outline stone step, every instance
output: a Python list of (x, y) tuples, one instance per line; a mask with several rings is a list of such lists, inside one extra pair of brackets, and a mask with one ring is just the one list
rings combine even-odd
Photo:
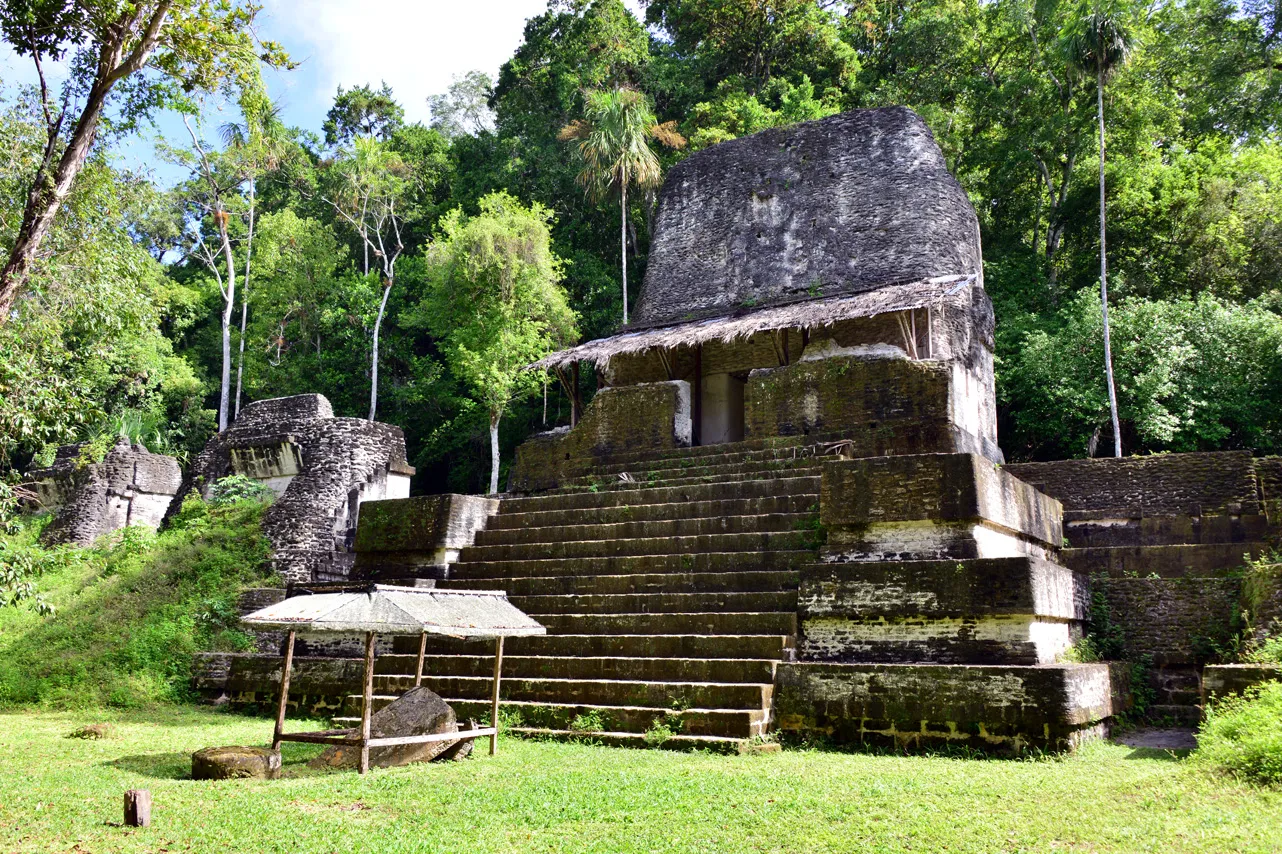
[(804, 530), (817, 522), (818, 513), (771, 513), (771, 514), (653, 520), (622, 521), (609, 524), (572, 524), (556, 526), (516, 528), (478, 531), (475, 537), (475, 546), (598, 541), (644, 538), (695, 536), (714, 534), (745, 534)]
[(569, 558), (662, 555), (690, 555), (709, 552), (755, 552), (810, 549), (818, 548), (813, 531), (798, 530), (737, 534), (709, 534), (664, 537), (660, 536), (619, 539), (525, 543), (505, 545), (477, 545), (460, 550), (459, 562), (565, 559)]
[[(542, 703), (563, 703), (616, 706), (641, 706), (662, 709), (700, 708), (755, 709), (767, 708), (773, 692), (773, 683), (657, 682), (633, 680), (533, 678), (520, 677), (501, 680), (502, 699)], [(492, 676), (447, 676), (425, 675), (423, 684), (443, 697), (483, 701), (491, 696)], [(408, 675), (375, 674), (375, 694), (386, 697), (398, 697), (413, 686), (414, 676)]]
[(745, 455), (774, 450), (783, 451), (810, 446), (820, 446), (849, 438), (851, 431), (842, 431), (790, 436), (778, 436), (744, 440), (736, 442), (684, 447), (617, 452), (604, 457), (577, 457), (566, 461), (567, 466), (582, 466), (593, 468), (609, 465), (634, 465), (659, 461), (714, 457), (729, 455)]
[[(741, 739), (764, 734), (767, 716), (764, 709), (690, 709), (678, 710), (636, 706), (610, 706), (512, 701), (503, 699), (500, 714), (517, 723), (504, 731), (540, 729), (569, 732), (580, 732), (598, 722), (609, 731), (641, 733), (662, 724), (680, 735), (711, 736), (733, 739)], [(470, 719), (488, 722), (491, 710), (488, 701), (447, 699), (461, 722)], [(352, 726), (361, 723), (357, 713), (334, 718), (335, 724)], [(359, 699), (353, 695), (354, 705), (348, 705), (346, 709), (359, 709)]]
[(498, 515), (550, 511), (571, 511), (635, 505), (672, 504), (731, 499), (775, 497), (804, 494), (817, 503), (821, 484), (820, 475), (795, 475), (787, 472), (787, 476), (767, 480), (703, 483), (679, 486), (648, 487), (625, 490), (611, 490), (594, 492), (586, 490), (568, 494), (555, 494), (547, 493), (531, 496), (505, 498), (501, 500)]
[(702, 501), (683, 501), (653, 504), (624, 504), (608, 506), (526, 512), (499, 512), (488, 520), (486, 531), (577, 525), (712, 518), (787, 513), (817, 514), (819, 508), (817, 495), (800, 493), (788, 495), (721, 499)]
[(681, 614), (707, 612), (735, 613), (742, 612), (797, 612), (797, 591), (759, 591), (754, 592), (645, 593), (509, 596), (511, 603), (527, 613), (550, 614)]
[[(583, 460), (587, 465), (581, 474), (606, 476), (628, 473), (640, 479), (642, 474), (654, 470), (671, 470), (742, 464), (767, 464), (783, 461), (818, 460), (827, 455), (823, 444), (808, 442), (787, 446), (738, 449), (719, 453), (670, 455), (645, 459), (621, 459), (614, 457), (604, 461)], [(567, 464), (572, 466), (578, 461), (572, 460)]]
[(1061, 551), (1061, 562), (1075, 570), (1090, 574), (1103, 573), (1113, 577), (1147, 577), (1154, 573), (1164, 578), (1187, 577), (1220, 577), (1234, 574), (1243, 568), (1247, 560), (1257, 557), (1269, 550), (1266, 543), (1243, 543), (1184, 544), (1180, 545), (1068, 548)]
[(673, 461), (666, 461), (646, 467), (635, 467), (631, 470), (611, 473), (602, 472), (595, 468), (584, 474), (565, 478), (562, 487), (567, 489), (582, 486), (636, 486), (663, 483), (681, 479), (702, 478), (734, 480), (758, 479), (788, 471), (820, 469), (824, 460), (820, 457), (809, 456), (771, 459), (732, 459), (722, 462), (704, 464), (703, 460), (683, 460), (672, 466)]
[[(720, 658), (781, 660), (789, 657), (792, 646), (792, 636), (781, 634), (708, 635), (686, 634), (563, 634), (510, 638), (505, 643), (505, 655), (580, 657), (692, 658)], [(428, 637), (427, 655), (474, 655), (480, 657), (492, 656), (492, 643), (441, 637)], [(417, 656), (419, 639), (408, 635), (393, 638), (394, 653)]]
[[(503, 661), (503, 678), (588, 680), (615, 680), (661, 682), (765, 683), (773, 681), (776, 661), (756, 659), (530, 656), (505, 654)], [(465, 655), (437, 655), (425, 656), (424, 672), (436, 677), (454, 676), (489, 677), (493, 672), (493, 657), (489, 654)], [(417, 660), (417, 655), (391, 654), (376, 658), (376, 675), (413, 675)]]
[(649, 593), (689, 593), (797, 591), (800, 575), (794, 570), (777, 571), (710, 572), (706, 573), (681, 572), (627, 575), (573, 575), (452, 579), (438, 585), (447, 588), (504, 590), (511, 596), (582, 595)]
[(808, 549), (778, 549), (764, 552), (715, 552), (651, 555), (617, 555), (569, 558), (505, 559), (460, 562), (450, 566), (451, 586), (464, 590), (472, 580), (542, 577), (582, 577), (606, 575), (635, 575), (723, 573), (740, 573), (790, 570), (815, 559), (815, 551)]
[(721, 612), (667, 614), (640, 613), (620, 614), (575, 614), (567, 613), (531, 615), (552, 634), (667, 634), (744, 635), (755, 634), (796, 636), (796, 612)]
[(576, 494), (586, 491), (591, 492), (629, 490), (705, 484), (720, 482), (733, 482), (777, 479), (783, 476), (820, 475), (822, 471), (822, 461), (809, 460), (804, 463), (786, 464), (735, 464), (702, 468), (676, 469), (647, 472), (635, 476), (630, 480), (621, 480), (616, 477), (603, 478), (592, 476), (569, 479), (566, 484), (546, 494), (553, 495)]

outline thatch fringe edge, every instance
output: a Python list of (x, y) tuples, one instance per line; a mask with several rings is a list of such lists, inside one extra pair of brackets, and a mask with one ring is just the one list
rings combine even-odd
[(625, 333), (591, 341), (549, 355), (527, 366), (526, 370), (557, 370), (582, 360), (604, 367), (614, 356), (642, 353), (654, 349), (669, 349), (717, 341), (727, 343), (763, 332), (792, 328), (813, 329), (832, 325), (838, 322), (921, 308), (937, 303), (978, 281), (978, 274), (936, 277), (906, 284), (892, 285), (856, 295), (808, 301), (783, 306), (767, 307), (740, 317), (724, 316), (655, 329)]

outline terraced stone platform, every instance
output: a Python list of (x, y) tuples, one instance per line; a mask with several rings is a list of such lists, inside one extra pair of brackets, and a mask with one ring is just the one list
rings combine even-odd
[[(816, 559), (820, 471), (828, 445), (803, 437), (623, 455), (589, 475), (574, 475), (554, 492), (502, 499), (484, 528), (435, 583), (446, 588), (507, 590), (511, 602), (547, 627), (548, 636), (509, 639), (503, 665), (503, 697), (519, 732), (552, 737), (588, 737), (612, 744), (644, 744), (646, 731), (663, 732), (664, 746), (727, 750), (768, 731), (777, 665), (793, 656), (796, 645), (798, 570)], [(428, 639), (427, 684), (454, 705), (460, 716), (488, 717), (484, 703), (492, 661), (490, 648), (447, 639)], [(356, 659), (298, 658), (292, 684), (303, 705), (346, 721), (358, 712), (348, 672)], [(261, 702), (280, 659), (268, 654), (210, 658), (210, 673), (227, 673), (220, 685), (236, 703)], [(386, 703), (412, 683), (418, 638), (397, 638), (377, 663), (376, 690)], [(424, 578), (443, 574), (438, 566), (423, 565)]]

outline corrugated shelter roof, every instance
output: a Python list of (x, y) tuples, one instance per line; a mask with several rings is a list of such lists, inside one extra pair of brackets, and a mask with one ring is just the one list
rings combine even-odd
[(256, 628), (266, 626), (317, 632), (373, 632), (381, 634), (418, 634), (424, 632), (456, 637), (493, 638), (547, 634), (545, 628), (509, 602), (504, 591), (484, 590), (448, 590), (380, 585), (371, 585), (364, 590), (293, 596), (245, 616), (241, 621)]
[(907, 283), (888, 285), (879, 289), (854, 295), (827, 299), (813, 299), (759, 309), (742, 315), (733, 314), (664, 327), (623, 333), (606, 338), (598, 339), (552, 354), (530, 365), (528, 369), (557, 369), (581, 360), (603, 365), (615, 356), (719, 341), (726, 343), (762, 332), (793, 328), (809, 329), (831, 325), (837, 322), (938, 305), (943, 299), (979, 282), (977, 274), (943, 276)]

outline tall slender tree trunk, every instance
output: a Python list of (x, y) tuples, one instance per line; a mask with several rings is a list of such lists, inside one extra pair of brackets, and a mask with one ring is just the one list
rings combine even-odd
[(386, 306), (392, 286), (392, 280), (389, 278), (384, 280), (384, 290), (374, 328), (372, 346), (371, 369), (371, 388), (369, 420), (374, 421), (376, 413), (378, 389), (379, 351), (381, 327), (384, 318)]
[(626, 167), (621, 172), (621, 256), (623, 311), (623, 324), (628, 325), (627, 255), (627, 182)]
[(1111, 340), (1108, 310), (1106, 247), (1105, 136), (1104, 108), (1103, 103), (1104, 79), (1102, 60), (1097, 60), (1097, 112), (1099, 131), (1099, 187), (1100, 271), (1101, 298), (1106, 375), (1114, 442), (1115, 457), (1122, 457), (1120, 426), (1111, 353)]
[(498, 430), (502, 412), (498, 411), (491, 411), (490, 418), (491, 471), (489, 490), (489, 494), (496, 494), (498, 490), (499, 470), (500, 465), (499, 436)]
[(250, 181), (248, 230), (246, 248), (246, 263), (242, 291), (239, 343), (239, 349), (236, 376), (235, 399), (233, 413), (233, 418), (238, 417), (241, 401), (246, 329), (247, 325), (248, 299), (252, 259), (252, 251), (255, 223), (256, 181)]
[(227, 269), (227, 284), (223, 311), (221, 316), (222, 358), (218, 423), (220, 432), (226, 431), (229, 423), (230, 369), (231, 363), (231, 319), (235, 303), (235, 264), (227, 227), (226, 212), (219, 210), (219, 226), (222, 249)]

